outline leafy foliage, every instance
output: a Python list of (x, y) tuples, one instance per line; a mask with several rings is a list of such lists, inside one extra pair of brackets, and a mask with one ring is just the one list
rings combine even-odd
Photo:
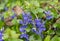
[[(1, 30), (3, 34), (2, 38), (4, 38), (1, 40), (8, 41), (28, 41), (26, 40), (31, 41), (60, 41), (60, 1), (58, 0), (0, 0), (0, 32)], [(16, 12), (20, 13), (19, 14), (18, 16)], [(21, 31), (25, 31), (26, 32), (21, 32)], [(22, 35), (22, 38), (19, 36)], [(15, 16), (13, 15), (16, 14)], [(8, 24), (10, 25), (7, 25)]]

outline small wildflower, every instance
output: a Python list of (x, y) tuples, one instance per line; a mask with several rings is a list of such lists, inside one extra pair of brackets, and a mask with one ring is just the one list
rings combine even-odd
[(0, 41), (3, 41), (2, 36), (3, 38), (3, 34), (1, 30), (0, 31)]
[(50, 15), (52, 13), (50, 11), (46, 11), (44, 12), (46, 15)]
[(20, 27), (20, 32), (26, 32), (25, 28), (27, 28), (27, 26), (25, 25)]
[(53, 16), (52, 16), (50, 11), (45, 11), (47, 21), (48, 20), (49, 20), (53, 18)]
[(25, 34), (21, 34), (20, 37), (20, 38), (24, 38), (28, 40), (29, 35), (28, 37), (28, 35), (24, 33)]
[(51, 15), (49, 15), (45, 17), (47, 18), (45, 19), (49, 20), (53, 18)]

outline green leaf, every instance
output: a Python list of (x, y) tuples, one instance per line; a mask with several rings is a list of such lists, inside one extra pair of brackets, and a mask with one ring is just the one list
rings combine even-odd
[(57, 27), (56, 33), (59, 37), (60, 35), (60, 29), (58, 28)]
[(54, 36), (51, 40), (52, 41), (59, 41), (59, 37), (58, 36)]
[(35, 40), (34, 35), (33, 35), (29, 37), (29, 41), (34, 41)]
[(56, 29), (56, 27), (59, 28), (60, 28), (60, 18), (57, 20), (56, 20), (55, 24), (53, 25)]
[(24, 40), (18, 39), (10, 38), (12, 39), (7, 39), (4, 41), (22, 41)]
[(55, 9), (51, 9), (52, 13), (51, 13), (54, 18), (58, 18), (58, 14), (56, 10)]
[(18, 23), (16, 18), (15, 17), (12, 21), (13, 24), (16, 25)]
[(56, 28), (57, 26), (56, 22), (54, 25), (53, 23), (53, 27)]
[(58, 38), (59, 40), (60, 41), (60, 37)]
[(48, 30), (47, 33), (49, 35), (54, 34), (56, 33), (52, 30)]
[(42, 14), (44, 10), (41, 8), (37, 8), (37, 11), (41, 13), (42, 11)]
[[(32, 35), (29, 37), (29, 41), (42, 41), (41, 37), (39, 35), (35, 36), (35, 35)], [(37, 37), (37, 39), (36, 38)], [(35, 36), (35, 37), (34, 37)]]
[(6, 18), (12, 16), (14, 13), (10, 10), (6, 11), (3, 15), (5, 19)]
[(6, 39), (13, 38), (17, 39), (18, 38), (20, 34), (18, 33), (15, 32), (17, 31), (12, 30), (8, 28), (7, 28), (4, 33), (4, 34), (3, 38)]
[(48, 36), (43, 40), (46, 41), (50, 41), (50, 35), (46, 35)]
[(0, 4), (0, 10), (4, 9), (4, 5), (6, 4)]

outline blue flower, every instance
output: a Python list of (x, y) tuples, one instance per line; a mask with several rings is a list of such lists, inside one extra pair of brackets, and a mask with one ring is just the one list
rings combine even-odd
[(28, 40), (29, 36), (30, 35), (28, 35), (24, 33), (25, 34), (22, 34), (21, 33), (20, 38), (24, 38)]
[(44, 12), (46, 15), (50, 15), (52, 13), (50, 11), (46, 11)]
[(21, 27), (20, 28), (20, 32), (26, 32), (25, 28)]
[(45, 11), (47, 21), (48, 20), (49, 20), (53, 18), (53, 16), (52, 16), (50, 11)]
[(24, 24), (22, 19), (21, 21), (20, 19), (19, 23), (22, 24)]
[(23, 20), (19, 20), (21, 21), (19, 23), (23, 25), (26, 25), (32, 23), (32, 17), (28, 12), (27, 14), (23, 12), (22, 14), (23, 18)]
[(32, 21), (32, 19), (28, 19), (28, 23), (30, 24), (34, 23)]
[(32, 15), (31, 17), (30, 13), (27, 13), (27, 14), (23, 12), (22, 16), (23, 14), (23, 17), (24, 20), (32, 19)]
[(39, 33), (41, 33), (47, 29), (45, 27), (41, 27), (39, 28), (38, 29)]
[(39, 33), (41, 33), (46, 30), (45, 25), (42, 23), (41, 23), (38, 29)]
[(35, 19), (35, 22), (38, 23), (42, 21), (41, 19)]
[(27, 28), (27, 25), (24, 25), (20, 27)]
[(2, 39), (2, 35), (3, 37), (1, 30), (0, 32), (0, 39)]
[(32, 17), (29, 11), (27, 14), (27, 16), (30, 18), (28, 19), (32, 19)]
[(0, 29), (0, 41), (3, 41), (2, 37), (3, 35), (2, 31)]
[(39, 34), (39, 33), (36, 29), (32, 28), (32, 32), (37, 33), (35, 34)]
[(27, 24), (28, 19), (29, 19), (27, 15), (28, 14), (23, 14), (23, 23), (26, 24)]
[(28, 20), (28, 17), (27, 16), (23, 16), (23, 20), (26, 21)]
[(32, 29), (32, 31), (39, 35), (42, 35), (41, 37), (43, 37), (43, 35), (42, 32), (46, 30), (45, 26), (45, 22), (42, 21), (42, 19), (35, 19), (35, 23), (36, 29)]
[(0, 39), (0, 41), (3, 41), (3, 39)]
[(39, 28), (41, 24), (42, 20), (41, 22), (41, 19), (35, 19), (35, 24), (37, 28)]
[(53, 18), (53, 16), (49, 15), (45, 17), (47, 18), (45, 19), (49, 20)]
[(27, 21), (21, 20), (18, 22), (23, 25), (27, 25), (28, 24)]
[(35, 19), (35, 24), (37, 28), (42, 27), (46, 26), (44, 24), (44, 21), (43, 23), (41, 19)]
[(25, 25), (20, 27), (20, 32), (26, 32), (25, 28), (27, 28), (27, 26)]

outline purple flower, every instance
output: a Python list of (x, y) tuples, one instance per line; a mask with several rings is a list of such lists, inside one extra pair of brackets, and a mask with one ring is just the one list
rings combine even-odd
[(38, 28), (39, 28), (41, 24), (42, 23), (37, 23), (35, 24), (37, 29)]
[(3, 39), (0, 39), (0, 41), (3, 41)]
[(22, 14), (23, 18), (23, 20), (19, 20), (21, 21), (19, 23), (23, 25), (26, 25), (32, 23), (32, 17), (28, 12), (27, 14), (23, 12)]
[(23, 28), (27, 28), (27, 25), (22, 25), (24, 26), (20, 26)]
[(42, 21), (41, 19), (35, 19), (35, 22), (38, 23)]
[(20, 27), (20, 32), (26, 32), (25, 28), (28, 26), (25, 25)]
[(45, 19), (49, 20), (53, 18), (53, 16), (49, 15), (45, 17), (47, 18)]
[(26, 32), (25, 28), (20, 27), (20, 32)]
[(45, 24), (42, 22), (40, 25), (40, 27), (45, 27)]
[(32, 17), (29, 11), (27, 14), (27, 16), (30, 18), (28, 19), (32, 19)]
[(28, 23), (30, 24), (34, 23), (32, 21), (32, 19), (28, 19)]
[(44, 12), (46, 15), (50, 15), (52, 13), (50, 11), (46, 11)]
[(35, 19), (35, 24), (38, 29), (41, 25), (42, 20), (40, 19)]
[(23, 14), (23, 23), (26, 24), (27, 24), (28, 19), (29, 19), (27, 15), (28, 14)]
[(3, 36), (1, 31), (0, 34), (0, 39), (2, 39), (2, 35)]
[(37, 33), (35, 34), (39, 34), (39, 33), (36, 29), (32, 28), (32, 32)]
[(23, 20), (26, 21), (28, 20), (28, 17), (27, 16), (23, 16)]
[(52, 16), (50, 11), (45, 11), (47, 21), (48, 20), (49, 20), (53, 18), (53, 16)]
[(47, 29), (45, 27), (41, 27), (39, 28), (38, 29), (39, 33), (41, 33)]
[(23, 25), (27, 25), (27, 21), (21, 20), (18, 22)]
[(19, 23), (22, 24), (23, 24), (23, 20), (20, 20)]
[(23, 12), (23, 19), (27, 21), (28, 19), (32, 19), (32, 15), (31, 17), (30, 13), (27, 13), (27, 14)]
[[(39, 35), (43, 35), (42, 34), (42, 32), (46, 30), (45, 26), (45, 22), (42, 21), (42, 19), (35, 19), (35, 23), (36, 29), (32, 29), (32, 31)], [(42, 37), (43, 36), (41, 36), (41, 37)]]
[(24, 38), (28, 40), (29, 35), (28, 37), (28, 35), (24, 33), (25, 34), (21, 34), (20, 37), (20, 38)]
[(3, 33), (0, 29), (0, 41), (3, 41), (2, 37), (3, 35)]
[(37, 28), (44, 27), (45, 26), (44, 23), (44, 21), (43, 23), (41, 19), (35, 19), (35, 24)]

